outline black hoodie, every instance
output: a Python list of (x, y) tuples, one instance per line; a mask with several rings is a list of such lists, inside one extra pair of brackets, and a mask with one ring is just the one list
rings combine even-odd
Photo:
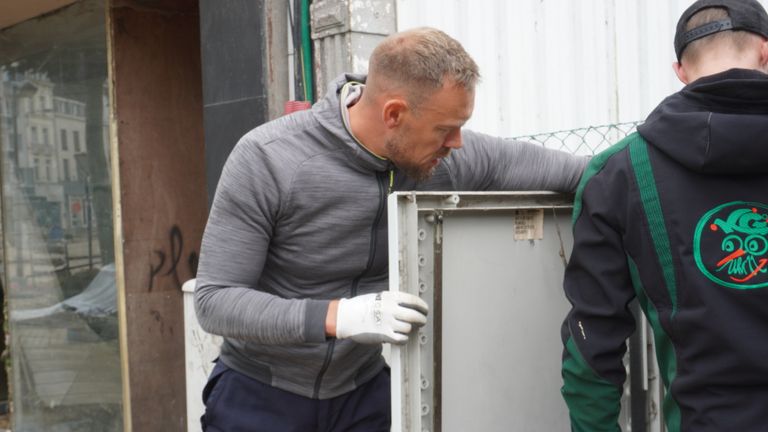
[(622, 386), (625, 379), (624, 365), (625, 341), (636, 326), (626, 304), (637, 297), (654, 330), (657, 357), (665, 387), (664, 418), (669, 431), (768, 431), (768, 246), (768, 75), (755, 71), (735, 69), (697, 80), (663, 101), (634, 134), (593, 159), (580, 184), (574, 208), (574, 248), (565, 279), (565, 291), (573, 306), (564, 324), (563, 394), (569, 406), (574, 430), (616, 430)]
[(734, 69), (729, 71), (702, 78), (666, 99), (653, 111), (644, 124), (638, 127), (641, 136), (659, 150), (685, 167), (693, 171), (706, 174), (758, 174), (768, 172), (768, 76), (758, 71)]

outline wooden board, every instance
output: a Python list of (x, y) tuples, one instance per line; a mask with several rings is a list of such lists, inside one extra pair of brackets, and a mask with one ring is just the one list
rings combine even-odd
[(186, 431), (185, 408), (185, 377), (183, 317), (181, 283), (194, 276), (201, 237), (207, 215), (204, 160), (199, 29), (196, 0), (167, 0), (150, 2), (114, 1), (110, 10), (110, 33), (113, 115), (116, 120), (113, 145), (119, 192), (116, 196), (116, 229), (122, 249), (116, 251), (118, 265), (122, 262), (123, 277), (118, 279), (121, 288), (128, 383), (130, 418), (126, 425), (134, 431)]

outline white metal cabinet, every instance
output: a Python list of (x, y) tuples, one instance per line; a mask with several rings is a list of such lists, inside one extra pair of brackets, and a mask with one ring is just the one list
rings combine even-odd
[(389, 196), (390, 288), (421, 295), (431, 306), (429, 323), (404, 346), (393, 346), (391, 351), (393, 410), (393, 432), (507, 431), (548, 432), (569, 430), (567, 409), (559, 393), (561, 352), (560, 325), (569, 307), (561, 289), (565, 260), (572, 246), (570, 222), (572, 197), (556, 193), (400, 193)]

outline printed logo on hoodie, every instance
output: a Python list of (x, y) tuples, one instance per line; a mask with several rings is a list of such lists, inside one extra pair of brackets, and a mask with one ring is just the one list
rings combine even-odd
[(768, 205), (752, 202), (734, 201), (719, 206), (709, 211), (699, 220), (694, 235), (694, 256), (698, 268), (707, 278), (722, 286), (738, 289), (752, 289), (768, 287)]

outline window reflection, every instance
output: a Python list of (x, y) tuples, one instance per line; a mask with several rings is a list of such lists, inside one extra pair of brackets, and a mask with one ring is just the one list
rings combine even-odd
[(14, 431), (122, 431), (121, 384), (117, 318), (107, 117), (106, 42), (103, 6), (98, 1), (84, 1), (43, 17), (0, 31), (0, 143), (2, 150), (3, 281), (6, 288), (9, 322), (12, 394)]

